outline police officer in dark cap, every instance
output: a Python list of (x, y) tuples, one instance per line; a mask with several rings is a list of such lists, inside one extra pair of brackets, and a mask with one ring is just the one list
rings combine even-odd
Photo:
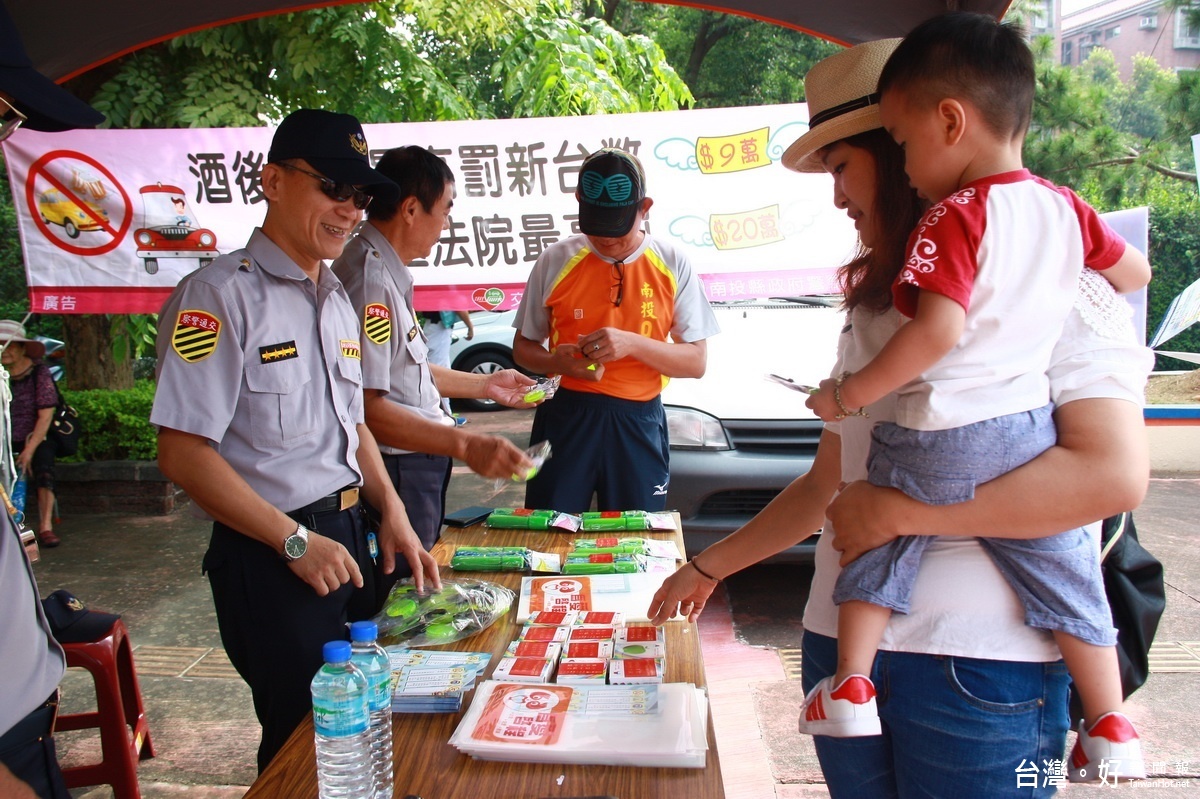
[[(58, 685), (66, 670), (65, 655), (53, 636), (41, 602), (31, 566), (19, 537), (19, 530), (7, 513), (0, 512), (0, 663), (4, 663), (0, 687), (0, 795), (8, 799), (70, 799), (56, 756), (52, 731), (57, 709)], [(22, 127), (45, 132), (96, 127), (105, 117), (34, 70), (7, 9), (0, 5), (0, 142)]]
[[(258, 754), (259, 769), (264, 768), (311, 709), (310, 680), (322, 663), (322, 644), (346, 636), (345, 624), (374, 614), (372, 560), (376, 553), (386, 574), (392, 572), (397, 554), (405, 558), (417, 584), (440, 585), (435, 559), (423, 549), (387, 476), (376, 443), (364, 423), (360, 331), (357, 316), (339, 280), (324, 262), (337, 258), (374, 197), (394, 195), (398, 187), (369, 166), (367, 141), (355, 117), (321, 110), (299, 110), (285, 118), (276, 131), (260, 178), (268, 212), (244, 248), (221, 257), (182, 280), (160, 312), (157, 390), (150, 421), (158, 427), (159, 465), (213, 522), (212, 538), (202, 565), (210, 580), (222, 641), (232, 663), (250, 686), (263, 735)], [(377, 533), (368, 533), (359, 495), (382, 514)]]

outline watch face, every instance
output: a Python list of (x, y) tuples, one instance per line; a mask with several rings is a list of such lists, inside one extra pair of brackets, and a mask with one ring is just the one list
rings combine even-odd
[(290, 560), (294, 560), (301, 557), (305, 554), (307, 546), (307, 541), (303, 536), (298, 533), (290, 536), (285, 540), (284, 550), (286, 557)]

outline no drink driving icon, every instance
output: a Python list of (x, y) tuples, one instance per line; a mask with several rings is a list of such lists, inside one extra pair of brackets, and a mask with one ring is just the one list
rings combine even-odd
[(101, 163), (83, 153), (67, 150), (55, 150), (45, 154), (31, 165), (26, 182), (25, 197), (32, 218), (38, 228), (51, 243), (72, 254), (84, 256), (101, 255), (111, 251), (120, 245), (130, 226), (132, 218), (130, 197), (113, 174)]

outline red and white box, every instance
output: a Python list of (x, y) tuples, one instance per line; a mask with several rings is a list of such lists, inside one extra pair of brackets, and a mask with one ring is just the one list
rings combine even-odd
[(613, 654), (613, 645), (611, 641), (568, 641), (563, 646), (561, 657), (565, 659), (610, 659)]
[(624, 614), (620, 612), (608, 611), (585, 611), (580, 613), (576, 624), (583, 626), (603, 626), (620, 627), (624, 625)]
[(525, 641), (561, 642), (566, 641), (571, 630), (565, 627), (543, 626), (532, 626), (526, 625), (521, 631), (519, 638)]
[(588, 627), (577, 627), (572, 629), (569, 634), (567, 640), (571, 642), (588, 641), (609, 641), (613, 640), (617, 629), (610, 626), (590, 626)]
[(661, 659), (666, 657), (666, 645), (655, 642), (641, 642), (619, 643), (613, 641), (612, 658), (617, 659), (631, 659), (648, 658)]
[(655, 658), (638, 658), (640, 659), (611, 660), (609, 666), (609, 684), (616, 685), (639, 684), (662, 684), (664, 676), (664, 660)]
[(516, 640), (509, 643), (505, 655), (512, 657), (527, 657), (551, 660), (562, 656), (562, 644), (550, 641), (532, 641)]
[(645, 644), (654, 643), (665, 645), (666, 635), (663, 628), (651, 625), (626, 626), (615, 631), (614, 643), (618, 645), (630, 643), (641, 643)]
[(492, 680), (527, 683), (549, 683), (553, 675), (556, 661), (538, 658), (522, 657), (505, 657), (500, 659), (492, 675)]
[(560, 684), (605, 684), (608, 670), (608, 661), (601, 658), (570, 658), (559, 661), (556, 682)]
[(579, 623), (580, 611), (574, 610), (548, 610), (531, 613), (526, 625), (571, 627)]

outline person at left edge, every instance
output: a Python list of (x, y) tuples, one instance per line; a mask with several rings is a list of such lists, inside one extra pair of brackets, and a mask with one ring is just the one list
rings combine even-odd
[(222, 641), (230, 659), (250, 687), (263, 734), (258, 753), (258, 768), (264, 768), (311, 709), (309, 682), (322, 663), (322, 644), (346, 636), (345, 622), (369, 618), (375, 611), (372, 562), (358, 492), (382, 515), (377, 537), (385, 573), (392, 571), (397, 553), (407, 561), (417, 586), (440, 585), (436, 562), (422, 547), (385, 472), (376, 443), (364, 422), (359, 325), (343, 286), (323, 261), (338, 257), (372, 197), (394, 194), (397, 186), (369, 167), (367, 145), (360, 123), (351, 115), (304, 109), (286, 116), (275, 133), (260, 179), (268, 211), (246, 246), (183, 278), (161, 311), (158, 341), (158, 386), (150, 420), (158, 427), (159, 465), (215, 523), (203, 567), (209, 577)]
[[(20, 538), (20, 531), (10, 515), (0, 511), (0, 661), (4, 676), (0, 681), (0, 797), (7, 799), (70, 799), (56, 754), (54, 725), (57, 712), (59, 683), (66, 671), (65, 651), (54, 637), (39, 593), (33, 570)], [(34, 69), (13, 22), (4, 6), (0, 3), (0, 142), (22, 127), (49, 132), (96, 127), (105, 117)]]

